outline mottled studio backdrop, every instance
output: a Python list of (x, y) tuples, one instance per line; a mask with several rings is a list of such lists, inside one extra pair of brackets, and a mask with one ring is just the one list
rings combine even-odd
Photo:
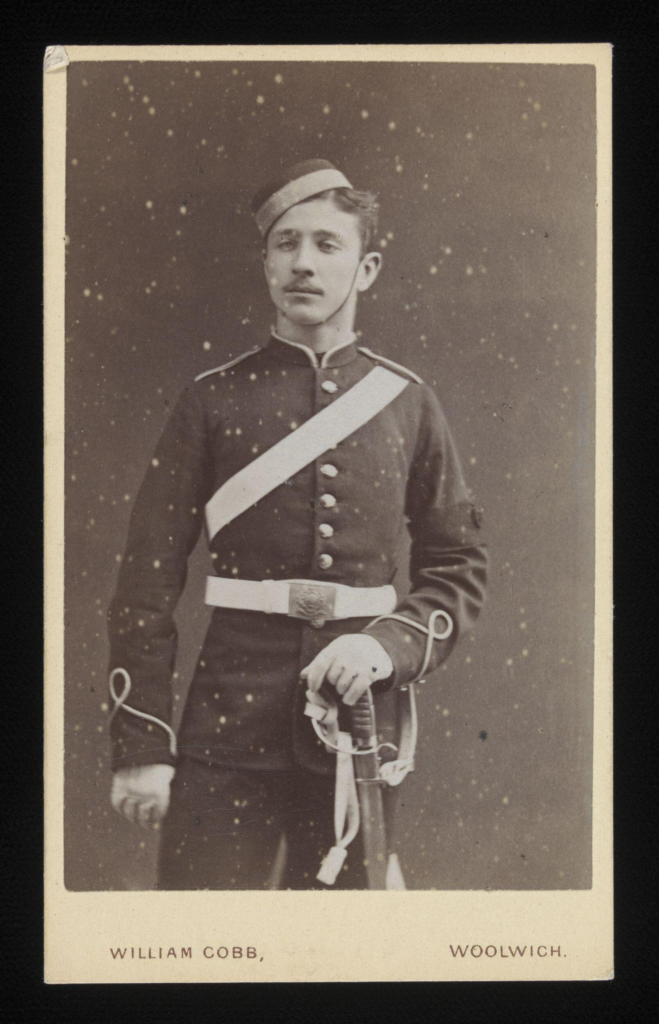
[[(474, 637), (466, 640), (420, 694), (421, 731), (417, 770), (406, 782), (403, 863), (410, 888), (582, 888), (590, 886), (592, 709), (595, 216), (595, 84), (593, 68), (572, 66), (309, 63), (109, 63), (73, 63), (68, 75), (66, 323), (67, 488), (66, 609), (66, 885), (73, 890), (146, 888), (154, 881), (155, 839), (110, 811), (105, 618), (137, 488), (174, 399), (191, 378), (266, 339), (272, 315), (259, 261), (260, 242), (248, 211), (251, 195), (268, 176), (295, 160), (321, 155), (336, 162), (355, 184), (381, 193), (379, 242), (386, 264), (376, 287), (363, 298), (357, 323), (365, 345), (410, 367), (437, 387), (478, 502), (484, 506), (492, 560), (489, 599)], [(179, 710), (207, 620), (202, 591), (207, 562), (203, 539), (192, 560), (189, 584), (180, 605)]]

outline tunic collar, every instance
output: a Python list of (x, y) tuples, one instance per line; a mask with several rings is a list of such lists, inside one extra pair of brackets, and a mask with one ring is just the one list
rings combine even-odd
[(345, 365), (356, 358), (357, 351), (355, 345), (356, 335), (352, 335), (350, 339), (322, 353), (316, 353), (305, 345), (290, 341), (282, 337), (273, 331), (268, 343), (268, 350), (284, 361), (304, 365), (310, 365), (315, 369), (320, 369)]

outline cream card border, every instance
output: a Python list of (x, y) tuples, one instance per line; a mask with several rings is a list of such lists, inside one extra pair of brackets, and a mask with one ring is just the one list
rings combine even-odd
[[(67, 71), (63, 65), (44, 74), (45, 231), (45, 757), (45, 976), (48, 983), (439, 980), (593, 980), (613, 977), (612, 840), (612, 570), (611, 47), (605, 43), (535, 45), (198, 47), (194, 46), (65, 46), (69, 61), (226, 61), (293, 60), (587, 64), (595, 67), (597, 103), (597, 208), (596, 589), (594, 694), (593, 886), (587, 891), (240, 892), (68, 892), (63, 883), (63, 777), (64, 359), (64, 280), (66, 101)], [(497, 955), (454, 959), (449, 944), (494, 945)], [(500, 958), (509, 945), (534, 946), (534, 957)], [(136, 958), (113, 960), (109, 947), (133, 947)], [(225, 947), (230, 955), (206, 957), (203, 951)], [(171, 946), (179, 956), (160, 960)], [(181, 957), (181, 950), (191, 948), (192, 957)], [(242, 949), (242, 958), (232, 956), (234, 947)], [(247, 958), (247, 946), (257, 951)]]

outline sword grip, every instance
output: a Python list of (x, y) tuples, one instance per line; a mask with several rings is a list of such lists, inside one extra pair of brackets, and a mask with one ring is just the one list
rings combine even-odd
[(360, 748), (368, 748), (376, 744), (376, 734), (373, 697), (371, 692), (368, 688), (352, 708), (350, 713), (351, 733), (354, 742)]

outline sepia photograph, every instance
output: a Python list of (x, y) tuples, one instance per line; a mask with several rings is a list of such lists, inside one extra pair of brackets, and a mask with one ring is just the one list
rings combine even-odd
[[(391, 59), (362, 59), (347, 48), (326, 60), (219, 50), (217, 58), (79, 57), (52, 73), (66, 75), (63, 351), (64, 460), (62, 885), (68, 894), (217, 893), (323, 891), (328, 909), (341, 890), (479, 893), (592, 891), (594, 841), (598, 193), (597, 68), (591, 61), (497, 60), (494, 46), (480, 59), (421, 59), (415, 46)], [(510, 956), (558, 959), (562, 948), (527, 933)], [(451, 959), (480, 958), (484, 946), (454, 946)]]

